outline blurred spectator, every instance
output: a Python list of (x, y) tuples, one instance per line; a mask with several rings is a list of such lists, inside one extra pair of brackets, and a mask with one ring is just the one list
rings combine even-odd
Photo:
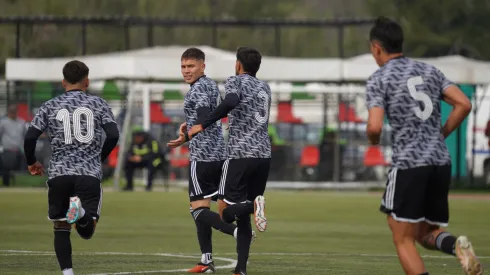
[(0, 121), (0, 144), (3, 148), (2, 157), (3, 183), (6, 187), (10, 185), (11, 171), (20, 169), (23, 164), (23, 147), (24, 137), (27, 129), (27, 125), (25, 121), (17, 117), (17, 105), (10, 105), (7, 110), (7, 117)]
[(128, 151), (124, 167), (127, 185), (123, 190), (129, 191), (133, 190), (133, 183), (134, 171), (137, 169), (147, 168), (148, 172), (148, 176), (146, 190), (150, 191), (152, 187), (153, 179), (157, 171), (160, 170), (165, 174), (164, 179), (166, 178), (167, 170), (167, 165), (164, 151), (159, 144), (149, 133), (137, 129), (133, 134), (132, 140)]

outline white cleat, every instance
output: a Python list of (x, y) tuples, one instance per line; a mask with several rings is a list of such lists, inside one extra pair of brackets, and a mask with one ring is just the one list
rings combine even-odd
[(77, 222), (81, 215), (80, 213), (82, 206), (81, 208), (81, 203), (80, 199), (76, 196), (70, 198), (69, 207), (69, 208), (66, 215), (67, 223), (72, 224), (76, 222)]
[(466, 275), (483, 275), (483, 268), (475, 253), (471, 243), (466, 236), (461, 236), (456, 239), (455, 251), (458, 258)]
[(266, 230), (267, 224), (267, 220), (265, 216), (265, 198), (262, 196), (257, 196), (255, 200), (254, 201), (254, 218), (257, 230), (260, 232), (264, 232)]

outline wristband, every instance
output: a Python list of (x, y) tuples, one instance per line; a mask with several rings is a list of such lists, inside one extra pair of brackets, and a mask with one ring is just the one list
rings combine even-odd
[(185, 132), (184, 135), (186, 143), (187, 142), (190, 140), (188, 133), (189, 132)]

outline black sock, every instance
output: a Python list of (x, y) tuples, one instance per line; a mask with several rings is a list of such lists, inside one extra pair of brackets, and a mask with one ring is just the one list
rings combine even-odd
[(90, 239), (93, 235), (95, 231), (95, 223), (93, 217), (92, 217), (87, 213), (85, 213), (85, 215), (77, 221), (76, 225), (76, 229), (79, 235), (84, 239)]
[(61, 270), (69, 269), (72, 268), (72, 250), (70, 236), (70, 229), (61, 229), (59, 228), (54, 230), (54, 246), (56, 254)]
[(452, 255), (456, 255), (455, 253), (455, 249), (456, 237), (452, 236), (450, 233), (446, 232), (441, 232), (436, 238), (436, 248), (441, 251), (448, 254)]
[(236, 219), (236, 217), (240, 217), (238, 216), (253, 214), (254, 212), (254, 206), (252, 202), (248, 202), (244, 203), (239, 203), (232, 205), (227, 206), (223, 211), (223, 220), (228, 223), (233, 223)]
[[(191, 207), (190, 211), (194, 219), (196, 225), (198, 241), (200, 246), (200, 248), (202, 255), (205, 255), (206, 261), (209, 259), (212, 261), (212, 230), (211, 225), (206, 223), (201, 219), (199, 219), (200, 213), (203, 211), (197, 211), (203, 208), (198, 208), (193, 211)], [(203, 262), (201, 258), (201, 263), (207, 264), (208, 262)]]
[(246, 268), (249, 255), (250, 248), (252, 235), (252, 228), (249, 214), (238, 216), (237, 223), (238, 230), (237, 235), (237, 240), (238, 260), (236, 268), (234, 273), (246, 272)]
[(217, 230), (229, 235), (233, 236), (237, 225), (225, 223), (220, 217), (218, 213), (211, 211), (209, 208), (205, 207), (201, 207), (196, 209), (193, 212), (194, 219), (207, 225), (212, 227)]
[(429, 275), (429, 273), (427, 272), (423, 273), (419, 275)]

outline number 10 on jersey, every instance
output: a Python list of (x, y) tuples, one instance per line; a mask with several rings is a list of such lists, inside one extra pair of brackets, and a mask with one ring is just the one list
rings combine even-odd
[[(85, 143), (90, 143), (94, 136), (94, 117), (93, 112), (89, 109), (85, 107), (82, 107), (75, 109), (72, 115), (73, 119), (73, 135), (78, 142)], [(72, 135), (72, 128), (70, 118), (70, 112), (66, 109), (60, 109), (57, 114), (56, 119), (63, 123), (63, 129), (65, 141), (65, 144), (73, 144)], [(86, 134), (84, 135), (82, 134), (81, 119), (81, 115), (84, 115), (86, 118)]]

